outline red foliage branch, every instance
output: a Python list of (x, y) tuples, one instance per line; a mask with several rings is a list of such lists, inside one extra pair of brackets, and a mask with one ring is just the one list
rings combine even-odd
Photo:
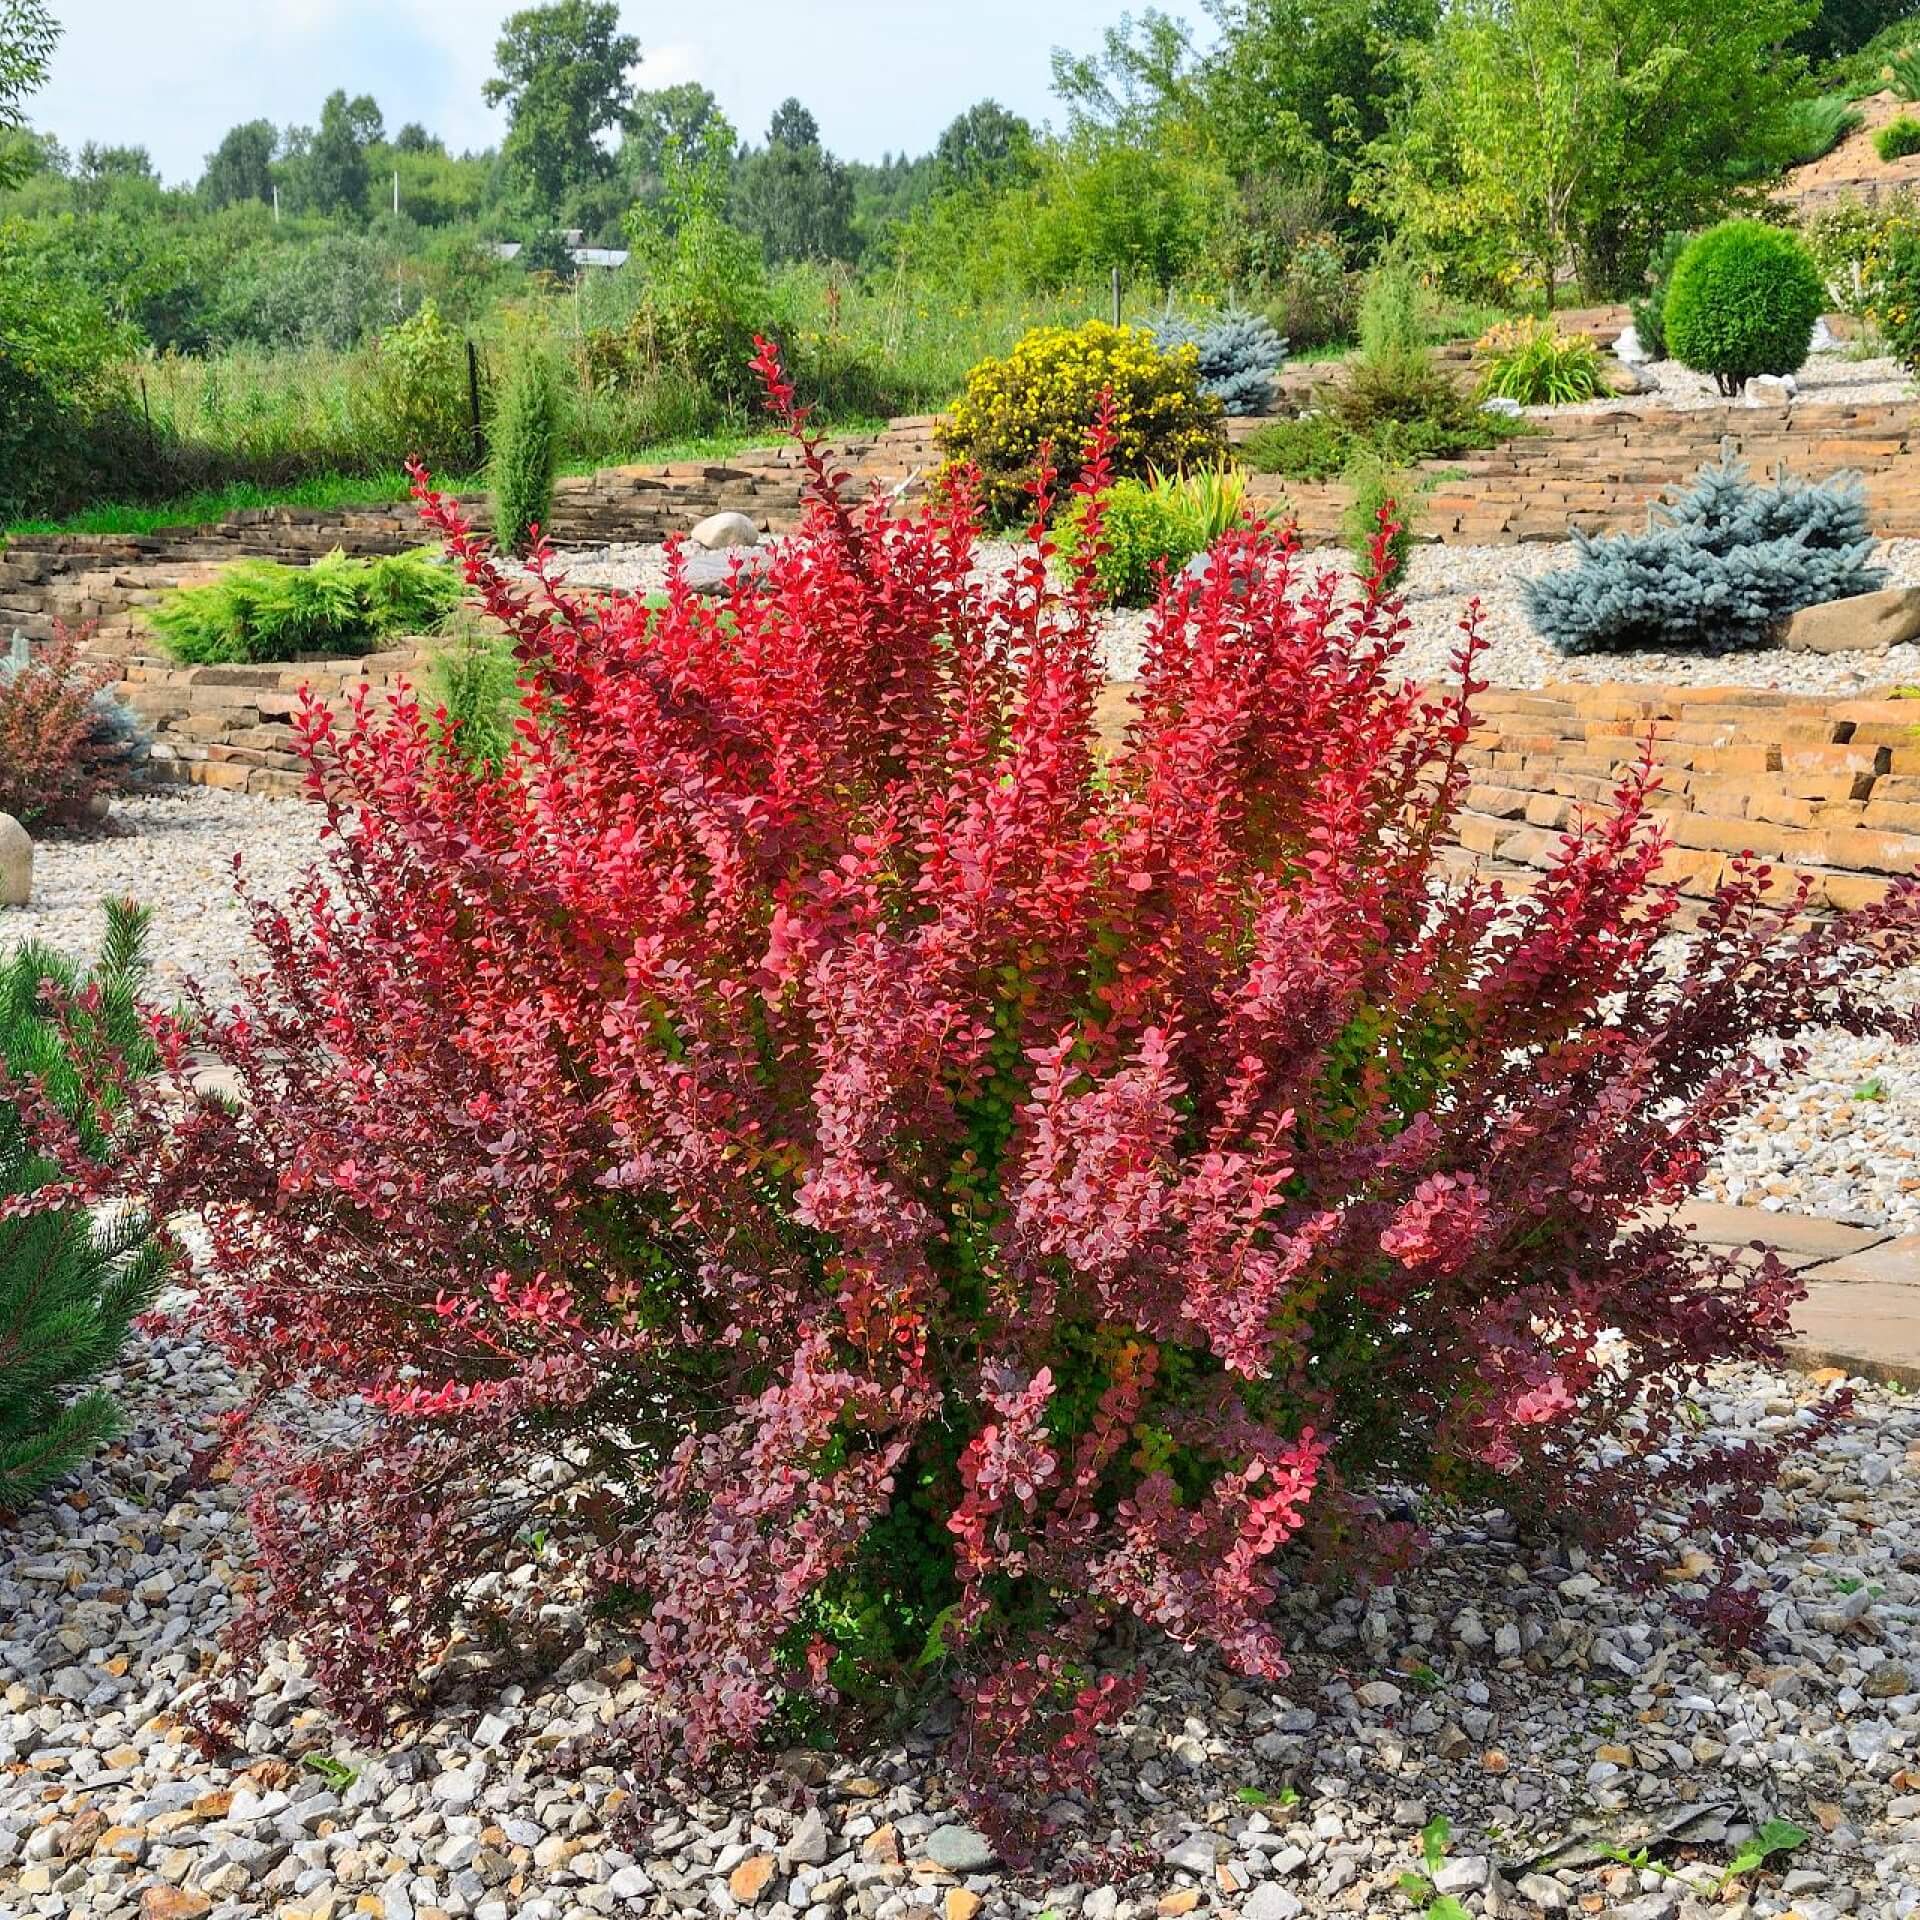
[(0, 676), (0, 809), (30, 826), (42, 824), (71, 825), (84, 820), (94, 798), (125, 783), (126, 749), (102, 734), (94, 696), (117, 677), (113, 665), (84, 659), (87, 633), (56, 625), (52, 638), (34, 648), (24, 664)]
[(1874, 970), (1920, 954), (1920, 904), (1908, 889), (1874, 912), (1795, 931), (1763, 870), (1739, 867), (1691, 934), (1661, 885), (1645, 763), (1524, 898), (1441, 878), (1434, 849), (1461, 794), (1478, 644), (1468, 624), (1451, 693), (1401, 682), (1402, 614), (1378, 591), (1346, 604), (1280, 531), (1239, 530), (1159, 602), (1124, 753), (1102, 755), (1091, 578), (1056, 589), (1042, 547), (983, 579), (968, 488), (911, 518), (847, 499), (769, 350), (760, 369), (814, 479), (805, 526), (713, 606), (671, 571), (664, 607), (572, 599), (535, 558), (533, 588), (515, 586), (423, 476), (415, 491), (523, 664), (527, 712), (505, 769), (475, 772), (444, 754), (410, 693), (299, 723), (331, 856), (288, 908), (258, 910), (262, 972), (205, 1036), (241, 1077), (242, 1104), (198, 1110), (154, 1150), (159, 1205), (192, 1203), (212, 1230), (198, 1319), (259, 1380), (263, 1415), (244, 1445), (264, 1580), (236, 1643), (295, 1633), (341, 1708), (377, 1724), (462, 1610), (584, 1587), (630, 1626), (661, 1703), (637, 1742), (703, 1759), (929, 1658), (968, 1703), (958, 1752), (1003, 1816), (1079, 1775), (1135, 1678), (1102, 1663), (1104, 1631), (1127, 1614), (1262, 1676), (1285, 1671), (1269, 1610), (1293, 1550), (1401, 1551), (1365, 1496), (1383, 1478), (1504, 1504), (1630, 1554), (1637, 1515), (1678, 1487), (1707, 1528), (1747, 1521), (1762, 1454), (1672, 1461), (1683, 1404), (1714, 1361), (1776, 1356), (1795, 1288), (1786, 1272), (1702, 1252), (1659, 1219), (1770, 1076), (1754, 1043), (1820, 1022), (1913, 1036), (1875, 997)]

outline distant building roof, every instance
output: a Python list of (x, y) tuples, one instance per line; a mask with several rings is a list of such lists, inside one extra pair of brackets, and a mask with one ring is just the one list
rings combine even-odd
[[(568, 255), (575, 266), (615, 269), (625, 266), (630, 258), (629, 249), (590, 247), (577, 244), (577, 232), (569, 237)], [(523, 243), (515, 242), (493, 243), (490, 250), (496, 258), (508, 262), (515, 260), (523, 250)]]

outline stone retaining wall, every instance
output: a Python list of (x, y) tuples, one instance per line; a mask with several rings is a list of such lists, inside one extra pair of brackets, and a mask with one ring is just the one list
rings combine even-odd
[(1661, 785), (1654, 801), (1673, 840), (1665, 875), (1693, 897), (1713, 892), (1735, 854), (1749, 851), (1776, 865), (1783, 887), (1806, 875), (1814, 907), (1845, 909), (1876, 902), (1896, 878), (1920, 873), (1920, 699), (1868, 698), (1821, 699), (1740, 688), (1678, 688), (1609, 684), (1552, 686), (1537, 692), (1494, 689), (1480, 696), (1468, 758), (1474, 774), (1456, 830), (1463, 849), (1515, 868), (1538, 871), (1554, 861), (1564, 831), (1582, 809), (1605, 810), (1648, 740)]
[[(1873, 527), (1883, 538), (1920, 538), (1920, 445), (1911, 404), (1798, 403), (1777, 409), (1730, 405), (1684, 411), (1650, 408), (1558, 418), (1549, 434), (1515, 437), (1498, 447), (1427, 465), (1434, 482), (1421, 504), (1417, 536), (1455, 546), (1565, 540), (1571, 527), (1593, 534), (1642, 524), (1648, 507), (1728, 449), (1763, 478), (1783, 463), (1798, 478), (1817, 481), (1847, 470), (1863, 474)], [(1346, 490), (1255, 475), (1249, 493), (1267, 506), (1291, 506), (1310, 542), (1335, 538)]]
[[(34, 640), (49, 637), (55, 624), (95, 626), (98, 649), (123, 654), (139, 650), (139, 627), (130, 612), (163, 592), (239, 558), (262, 557), (303, 565), (336, 547), (355, 555), (385, 554), (420, 545), (426, 537), (410, 503), (334, 510), (258, 509), (234, 513), (215, 525), (135, 535), (21, 536), (0, 547), (0, 642), (15, 628)], [(608, 469), (558, 481), (551, 535), (557, 545), (576, 547), (658, 542), (716, 511), (742, 511), (766, 531), (792, 527), (802, 500), (804, 475), (793, 449), (783, 446), (745, 452), (725, 462), (687, 462)], [(834, 465), (857, 484), (900, 484), (932, 463), (931, 417), (897, 421), (879, 436), (833, 443)], [(464, 498), (462, 507), (481, 528), (489, 521), (484, 498)]]
[[(1920, 536), (1920, 453), (1910, 406), (1803, 405), (1771, 411), (1730, 405), (1684, 413), (1652, 409), (1559, 419), (1552, 432), (1435, 466), (1418, 528), (1422, 537), (1456, 545), (1563, 539), (1569, 526), (1595, 531), (1637, 522), (1662, 491), (1683, 483), (1725, 445), (1762, 472), (1783, 461), (1807, 479), (1853, 468), (1865, 473), (1876, 531), (1888, 537)], [(336, 546), (355, 554), (388, 553), (421, 543), (422, 531), (410, 505), (323, 511), (274, 509), (240, 512), (213, 526), (142, 535), (21, 537), (0, 548), (0, 641), (15, 628), (39, 640), (56, 624), (96, 626), (100, 650), (122, 654), (142, 650), (134, 609), (172, 587), (248, 555), (305, 563)], [(752, 450), (727, 461), (616, 468), (559, 482), (552, 535), (564, 547), (656, 542), (713, 512), (738, 509), (767, 531), (789, 528), (799, 512), (804, 477), (791, 447)], [(856, 484), (908, 489), (938, 463), (932, 416), (895, 420), (881, 435), (834, 444), (832, 461)], [(1345, 491), (1254, 476), (1253, 498), (1292, 509), (1312, 544), (1336, 539)], [(462, 502), (478, 525), (486, 524), (484, 501)], [(1238, 437), (1259, 423), (1233, 422)]]
[(376, 699), (404, 681), (425, 686), (429, 659), (424, 647), (415, 645), (350, 661), (331, 660), (289, 664), (181, 666), (146, 656), (125, 660), (116, 690), (154, 731), (153, 773), (163, 782), (197, 784), (255, 793), (288, 794), (301, 790), (301, 763), (295, 751), (292, 721), (307, 688), (344, 719), (357, 689), (364, 685)]
[[(1659, 776), (1658, 806), (1674, 843), (1665, 872), (1687, 896), (1702, 897), (1718, 886), (1733, 855), (1749, 851), (1777, 865), (1783, 888), (1804, 873), (1815, 908), (1844, 910), (1878, 900), (1896, 877), (1920, 873), (1920, 701), (1885, 698), (1814, 699), (1740, 688), (1676, 688), (1610, 684), (1485, 692), (1467, 755), (1473, 776), (1456, 829), (1460, 849), (1526, 879), (1554, 861), (1564, 832), (1582, 810), (1604, 811), (1648, 744)], [(300, 782), (290, 723), (305, 685), (343, 714), (359, 684), (378, 695), (404, 679), (422, 683), (427, 657), (418, 647), (355, 660), (290, 665), (178, 667), (147, 658), (127, 661), (119, 690), (155, 729), (161, 777), (255, 792), (292, 793)], [(1103, 727), (1114, 738), (1124, 729), (1128, 688), (1110, 687), (1103, 703)]]

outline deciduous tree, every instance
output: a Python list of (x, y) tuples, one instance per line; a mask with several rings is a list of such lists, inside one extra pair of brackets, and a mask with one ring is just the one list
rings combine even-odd
[(495, 48), (496, 73), (482, 88), (487, 103), (507, 108), (510, 125), (501, 151), (513, 192), (529, 212), (555, 213), (572, 190), (604, 176), (611, 164), (598, 136), (621, 123), (631, 103), (630, 73), (641, 57), (638, 39), (621, 31), (617, 0), (556, 0), (555, 4), (526, 8), (508, 17)]
[(1465, 280), (1496, 288), (1529, 281), (1547, 297), (1576, 266), (1599, 289), (1633, 289), (1662, 232), (1704, 223), (1755, 195), (1786, 152), (1786, 115), (1803, 63), (1780, 49), (1811, 13), (1811, 0), (1620, 0), (1570, 7), (1557, 0), (1462, 0), (1447, 9), (1432, 40), (1409, 51), (1414, 87), (1394, 127), (1374, 145), (1363, 192), (1372, 206)]
[[(44, 84), (61, 29), (42, 0), (0, 0), (0, 132), (16, 132), (25, 128), (23, 102)], [(0, 190), (12, 185), (30, 170), (28, 150), (16, 143), (0, 141)]]
[(237, 125), (229, 130), (214, 153), (209, 156), (198, 190), (203, 200), (214, 209), (248, 201), (270, 201), (273, 193), (272, 164), (280, 140), (273, 122), (262, 118)]

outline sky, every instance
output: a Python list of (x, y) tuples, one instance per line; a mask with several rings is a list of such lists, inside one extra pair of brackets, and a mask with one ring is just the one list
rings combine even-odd
[[(496, 144), (504, 119), (480, 100), (500, 20), (527, 0), (52, 0), (64, 32), (47, 86), (26, 105), (30, 121), (75, 150), (84, 140), (146, 146), (168, 183), (191, 182), (228, 127), (252, 118), (311, 125), (332, 88), (374, 95), (390, 130), (417, 119), (457, 150)], [(1061, 117), (1050, 95), (1051, 48), (1091, 51), (1128, 0), (711, 0), (705, 5), (622, 0), (623, 27), (642, 43), (641, 88), (695, 79), (712, 89), (735, 126), (759, 139), (776, 104), (793, 93), (816, 114), (826, 145), (844, 157), (877, 160), (887, 151), (925, 152), (955, 113), (987, 96), (1035, 121)]]

